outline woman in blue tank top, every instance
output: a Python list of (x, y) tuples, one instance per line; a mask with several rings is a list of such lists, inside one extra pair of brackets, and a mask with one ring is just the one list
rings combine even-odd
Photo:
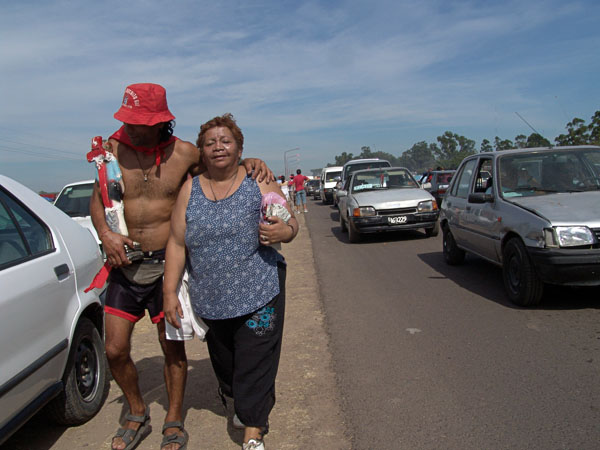
[(290, 218), (287, 223), (279, 217), (270, 217), (267, 224), (260, 224), (262, 196), (270, 192), (284, 196), (277, 183), (259, 182), (248, 177), (239, 164), (243, 147), (243, 134), (229, 113), (203, 124), (197, 141), (207, 172), (186, 181), (180, 192), (172, 216), (170, 237), (166, 248), (163, 303), (166, 318), (173, 326), (180, 328), (176, 313), (181, 311), (176, 293), (177, 284), (186, 264), (190, 273), (189, 287), (191, 303), (195, 313), (210, 326), (206, 338), (212, 364), (220, 386), (220, 395), (235, 398), (234, 425), (245, 428), (243, 449), (264, 449), (263, 435), (268, 431), (268, 416), (275, 402), (275, 379), (279, 363), (285, 306), (285, 260), (271, 245), (280, 242), (290, 242), (298, 233), (298, 223), (289, 207)]

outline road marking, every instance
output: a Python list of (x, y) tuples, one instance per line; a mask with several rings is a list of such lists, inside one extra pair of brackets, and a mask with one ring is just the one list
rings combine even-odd
[(412, 335), (414, 335), (416, 333), (420, 333), (421, 331), (420, 329), (416, 328), (407, 328), (406, 331), (407, 331)]

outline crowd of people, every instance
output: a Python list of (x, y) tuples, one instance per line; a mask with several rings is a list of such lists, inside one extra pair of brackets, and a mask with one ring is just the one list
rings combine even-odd
[[(135, 325), (148, 311), (151, 321), (157, 325), (158, 339), (164, 358), (164, 373), (169, 408), (162, 428), (163, 438), (160, 450), (186, 450), (190, 436), (184, 425), (182, 408), (187, 376), (187, 362), (184, 339), (169, 339), (191, 313), (209, 327), (205, 337), (221, 397), (234, 399), (234, 426), (244, 429), (243, 449), (265, 449), (263, 437), (268, 431), (268, 418), (275, 402), (275, 379), (278, 369), (284, 319), (286, 262), (272, 244), (294, 240), (299, 228), (291, 203), (282, 200), (295, 192), (297, 208), (306, 204), (299, 170), (292, 183), (275, 183), (272, 173), (260, 159), (241, 159), (244, 137), (233, 116), (229, 114), (213, 118), (201, 126), (196, 145), (173, 136), (174, 116), (169, 112), (164, 88), (158, 84), (142, 83), (127, 86), (120, 109), (113, 116), (124, 125), (108, 139), (106, 146), (116, 158), (122, 173), (124, 213), (128, 236), (114, 232), (107, 223), (102, 199), (106, 186), (96, 183), (90, 207), (92, 219), (110, 266), (105, 309), (105, 347), (110, 369), (129, 407), (124, 423), (117, 431), (111, 443), (112, 450), (131, 450), (149, 429), (150, 413), (138, 384), (138, 372), (131, 356), (131, 336)], [(260, 217), (265, 196), (281, 198), (285, 214)], [(141, 245), (143, 259), (134, 262), (129, 261), (125, 248)], [(179, 292), (184, 275), (187, 281), (191, 310), (186, 309)]]

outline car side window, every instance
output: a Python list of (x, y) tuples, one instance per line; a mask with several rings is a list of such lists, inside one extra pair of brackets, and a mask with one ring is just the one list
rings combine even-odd
[(471, 179), (472, 177), (477, 160), (473, 159), (468, 161), (464, 164), (453, 188), (453, 195), (457, 197), (466, 199), (469, 193)]
[(46, 226), (35, 216), (3, 191), (0, 191), (0, 270), (18, 263), (21, 261), (53, 250), (53, 245), (50, 232)]

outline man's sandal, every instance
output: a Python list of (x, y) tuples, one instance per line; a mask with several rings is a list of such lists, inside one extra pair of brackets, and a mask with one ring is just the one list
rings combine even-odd
[(129, 413), (125, 417), (126, 421), (134, 422), (142, 424), (137, 430), (124, 428), (119, 428), (112, 440), (110, 448), (115, 449), (115, 447), (111, 445), (115, 438), (121, 438), (126, 445), (123, 450), (131, 450), (138, 444), (141, 438), (150, 425), (150, 410), (148, 405), (143, 416), (135, 416)]
[[(171, 422), (166, 422), (163, 426), (162, 433), (163, 431), (163, 439), (161, 443), (161, 449), (170, 444), (179, 444), (180, 446), (178, 450), (186, 450), (189, 436), (183, 425), (182, 421), (175, 421)], [(176, 433), (164, 435), (165, 430), (169, 428), (179, 428), (184, 435), (180, 435)]]

